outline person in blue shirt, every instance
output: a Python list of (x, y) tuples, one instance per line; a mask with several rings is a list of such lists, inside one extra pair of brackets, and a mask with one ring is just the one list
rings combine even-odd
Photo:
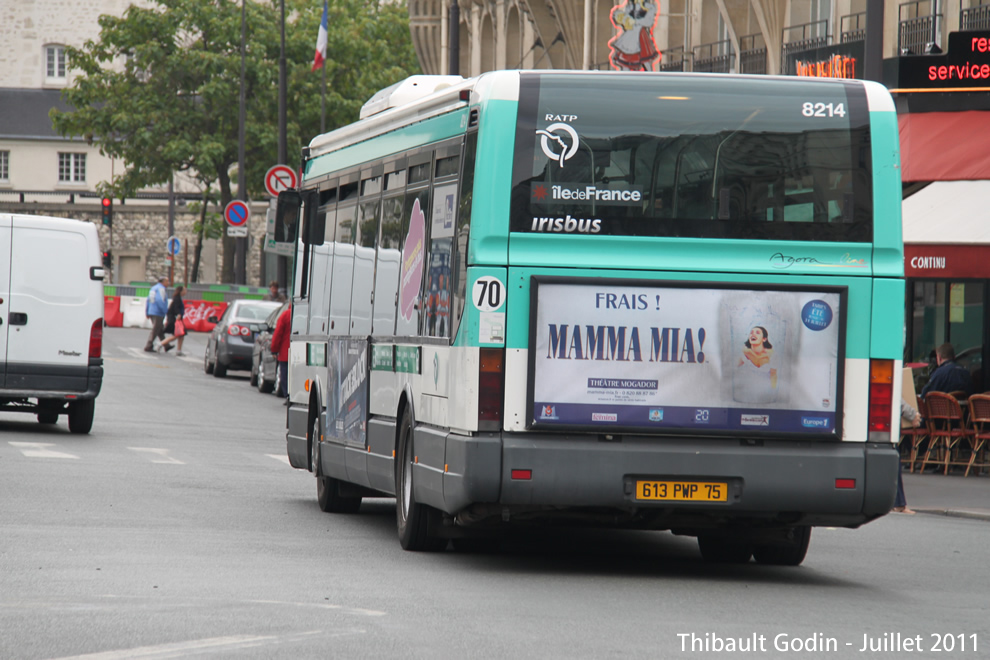
[(965, 391), (967, 398), (972, 392), (972, 381), (969, 371), (955, 362), (955, 353), (951, 344), (946, 343), (939, 346), (936, 350), (937, 367), (932, 373), (928, 382), (922, 389), (922, 397), (933, 391), (947, 393), (958, 391)]
[[(166, 287), (168, 283), (168, 277), (162, 276), (150, 290), (146, 303), (146, 315), (152, 322), (152, 329), (144, 349), (145, 352), (155, 352), (153, 344), (156, 336), (160, 342), (165, 340), (164, 319), (167, 313), (169, 304)], [(167, 345), (166, 350), (172, 347)]]

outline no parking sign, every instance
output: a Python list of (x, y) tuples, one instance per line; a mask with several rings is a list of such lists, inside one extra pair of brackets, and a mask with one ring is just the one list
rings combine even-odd
[(247, 204), (240, 200), (233, 200), (226, 205), (224, 212), (224, 217), (228, 225), (227, 232), (228, 236), (239, 237), (247, 236), (247, 222), (250, 216), (250, 210)]

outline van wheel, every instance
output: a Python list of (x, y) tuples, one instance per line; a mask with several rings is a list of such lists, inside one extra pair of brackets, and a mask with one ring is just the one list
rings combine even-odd
[(68, 408), (68, 425), (71, 432), (77, 434), (86, 434), (90, 432), (93, 423), (95, 408), (95, 399), (90, 399), (86, 400), (78, 400), (70, 402)]
[(439, 516), (439, 512), (427, 505), (416, 503), (413, 491), (413, 431), (411, 417), (407, 408), (403, 413), (400, 425), (396, 469), (396, 517), (399, 540), (403, 549), (413, 551), (437, 551), (445, 549), (448, 540), (431, 535), (431, 525)]
[(734, 542), (725, 535), (699, 535), (697, 539), (700, 552), (705, 561), (717, 563), (748, 563), (753, 553), (753, 545), (746, 543)]
[(42, 413), (38, 413), (37, 416), (38, 422), (42, 424), (56, 424), (58, 420), (58, 413), (48, 412), (44, 412)]
[(756, 546), (753, 553), (756, 560), (760, 564), (784, 566), (798, 566), (803, 562), (809, 546), (811, 530), (810, 526), (794, 527), (789, 530), (787, 540), (782, 544), (762, 544)]
[(354, 513), (358, 511), (362, 501), (362, 497), (347, 497), (340, 495), (341, 482), (335, 478), (323, 476), (320, 469), (319, 417), (317, 416), (313, 422), (311, 432), (311, 469), (316, 477), (317, 487), (317, 499), (321, 510), (330, 513)]

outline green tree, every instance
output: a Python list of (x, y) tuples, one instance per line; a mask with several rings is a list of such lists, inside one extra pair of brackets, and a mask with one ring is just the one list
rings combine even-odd
[[(151, 7), (129, 7), (121, 17), (101, 15), (99, 39), (67, 50), (69, 65), (76, 74), (73, 84), (62, 93), (74, 111), (52, 111), (54, 126), (63, 136), (82, 136), (99, 146), (100, 152), (125, 162), (125, 171), (99, 187), (101, 191), (122, 199), (146, 187), (166, 184), (176, 171), (194, 177), (208, 200), (211, 188), (219, 191), (219, 208), (233, 199), (238, 153), (238, 121), (240, 82), (241, 4), (233, 0), (156, 0)], [(420, 71), (411, 42), (405, 3), (391, 3), (384, 0), (333, 0), (328, 19), (326, 114), (328, 131), (356, 120), (360, 105), (379, 89)], [(279, 0), (247, 2), (246, 93), (246, 171), (249, 195), (263, 195), (263, 173), (277, 160), (278, 120)], [(319, 131), (322, 72), (310, 72), (322, 10), (319, 0), (286, 0), (287, 142), (291, 166), (297, 163), (293, 155)], [(233, 280), (233, 240), (224, 238), (223, 281)], [(208, 227), (204, 214), (197, 249), (197, 262), (204, 229)]]

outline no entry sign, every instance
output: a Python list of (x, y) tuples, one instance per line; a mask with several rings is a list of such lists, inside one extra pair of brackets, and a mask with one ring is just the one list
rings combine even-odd
[(246, 227), (247, 221), (250, 215), (250, 210), (245, 202), (238, 200), (233, 200), (226, 205), (224, 212), (225, 221), (231, 226), (236, 227)]
[(294, 169), (286, 165), (280, 164), (272, 167), (268, 170), (265, 176), (265, 186), (268, 193), (275, 198), (283, 190), (297, 187), (298, 182), (298, 178)]

